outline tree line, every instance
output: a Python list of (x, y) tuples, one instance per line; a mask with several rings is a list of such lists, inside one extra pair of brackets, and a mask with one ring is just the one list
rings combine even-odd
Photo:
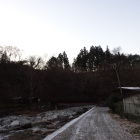
[(49, 60), (45, 61), (42, 57), (31, 56), (27, 59), (21, 59), (22, 53), (18, 48), (9, 46), (7, 47), (0, 47), (0, 96), (1, 94), (0, 103), (9, 102), (10, 99), (17, 97), (25, 97), (27, 98), (36, 97), (40, 98), (42, 102), (52, 101), (57, 102), (73, 101), (74, 102), (86, 102), (88, 101), (98, 103), (96, 102), (107, 100), (108, 97), (113, 89), (119, 87), (116, 72), (117, 71), (120, 77), (121, 85), (124, 86), (139, 86), (139, 82), (140, 76), (139, 72), (140, 68), (140, 55), (135, 54), (135, 55), (130, 54), (126, 55), (120, 52), (119, 48), (114, 49), (112, 53), (107, 46), (104, 52), (101, 46), (91, 46), (89, 52), (86, 47), (82, 48), (72, 64), (69, 63), (68, 57), (65, 51), (61, 53), (56, 57), (52, 56)]

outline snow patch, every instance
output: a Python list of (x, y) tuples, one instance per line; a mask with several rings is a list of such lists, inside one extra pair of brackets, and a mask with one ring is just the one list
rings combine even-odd
[(20, 124), (18, 120), (16, 120), (14, 121), (10, 124), (13, 128), (13, 126), (18, 126)]
[(140, 90), (140, 87), (121, 87), (122, 89), (135, 90)]

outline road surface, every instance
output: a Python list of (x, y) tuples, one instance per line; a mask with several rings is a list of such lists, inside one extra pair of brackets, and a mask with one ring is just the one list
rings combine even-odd
[(136, 140), (132, 135), (125, 131), (124, 130), (116, 121), (111, 118), (108, 112), (108, 108), (100, 107), (96, 107), (92, 109), (87, 113), (80, 118), (75, 122), (68, 127), (69, 128), (63, 129), (63, 131), (62, 132), (56, 135), (55, 134), (51, 134), (51, 135), (46, 137), (44, 140)]

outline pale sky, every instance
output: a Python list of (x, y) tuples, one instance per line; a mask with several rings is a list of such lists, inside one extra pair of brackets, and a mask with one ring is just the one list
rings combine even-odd
[(95, 46), (100, 45), (105, 51), (107, 44), (112, 51), (116, 47), (121, 47), (123, 52), (126, 54), (134, 53), (140, 54), (140, 0), (0, 0), (0, 46), (13, 46), (23, 50), (26, 55), (41, 55), (48, 54), (48, 56), (56, 56), (65, 50), (71, 63), (73, 60), (84, 46), (89, 50), (90, 46)]

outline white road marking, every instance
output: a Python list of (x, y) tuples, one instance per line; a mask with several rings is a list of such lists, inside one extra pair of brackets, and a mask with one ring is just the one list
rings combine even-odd
[(77, 118), (76, 118), (65, 125), (54, 132), (49, 135), (42, 140), (50, 140), (57, 136), (57, 135), (61, 133), (73, 124), (83, 117), (95, 108), (94, 106), (93, 108), (81, 115)]

